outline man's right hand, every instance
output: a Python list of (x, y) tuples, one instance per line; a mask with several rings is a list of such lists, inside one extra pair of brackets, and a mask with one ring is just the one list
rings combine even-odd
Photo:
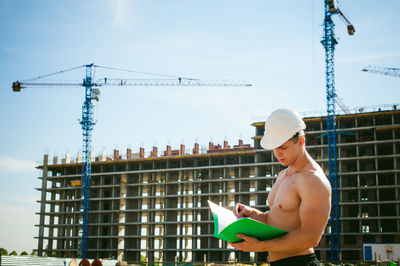
[(235, 215), (240, 218), (241, 217), (250, 217), (252, 212), (254, 209), (248, 206), (238, 203), (236, 203), (234, 210)]

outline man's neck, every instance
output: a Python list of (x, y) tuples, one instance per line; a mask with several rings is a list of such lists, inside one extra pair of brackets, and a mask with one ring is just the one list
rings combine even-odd
[(288, 175), (294, 174), (294, 173), (302, 171), (308, 165), (310, 161), (309, 156), (306, 150), (304, 149), (302, 149), (299, 153), (295, 161), (292, 165), (289, 165), (287, 172)]

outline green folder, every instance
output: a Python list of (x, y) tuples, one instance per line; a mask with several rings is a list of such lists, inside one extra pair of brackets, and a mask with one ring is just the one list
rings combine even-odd
[(233, 243), (240, 242), (244, 240), (236, 236), (239, 233), (257, 238), (259, 241), (267, 240), (279, 237), (287, 233), (287, 231), (258, 221), (247, 217), (237, 218), (235, 214), (231, 211), (227, 209), (217, 205), (210, 201), (208, 201), (211, 210), (213, 215), (214, 223), (214, 236), (221, 239)]

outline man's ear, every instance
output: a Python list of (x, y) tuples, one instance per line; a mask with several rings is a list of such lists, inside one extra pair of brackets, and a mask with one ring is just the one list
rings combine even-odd
[(304, 146), (305, 144), (305, 136), (300, 136), (299, 140), (299, 144), (300, 146)]

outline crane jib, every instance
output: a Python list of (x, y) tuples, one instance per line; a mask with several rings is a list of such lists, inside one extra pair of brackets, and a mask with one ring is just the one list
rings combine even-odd
[[(100, 91), (92, 87), (109, 86), (245, 86), (247, 87), (253, 84), (241, 81), (234, 81), (225, 79), (213, 80), (206, 80), (180, 77), (172, 78), (154, 79), (114, 79), (106, 78), (93, 82), (94, 73), (93, 68), (98, 66), (91, 64), (81, 66), (44, 75), (22, 81), (13, 81), (12, 88), (14, 92), (20, 92), (22, 88), (33, 87), (85, 87), (85, 100), (82, 109), (82, 118), (80, 122), (82, 128), (83, 142), (82, 172), (81, 181), (82, 187), (81, 191), (80, 214), (80, 227), (78, 232), (80, 240), (78, 246), (79, 254), (74, 254), (84, 258), (88, 257), (89, 222), (90, 196), (91, 172), (91, 163), (90, 159), (91, 149), (91, 133), (95, 124), (93, 117), (93, 109), (92, 100), (99, 100)], [(76, 83), (43, 81), (44, 78), (76, 69), (86, 67), (86, 75), (82, 82)], [(42, 257), (44, 250), (40, 247), (44, 242), (39, 243), (38, 255)], [(124, 71), (145, 74), (144, 72), (130, 71), (122, 70)], [(31, 82), (38, 79), (42, 79), (42, 82)], [(121, 69), (116, 69), (108, 68), (108, 69), (121, 71)], [(168, 75), (159, 75), (166, 77)], [(154, 75), (154, 73), (146, 73)]]

